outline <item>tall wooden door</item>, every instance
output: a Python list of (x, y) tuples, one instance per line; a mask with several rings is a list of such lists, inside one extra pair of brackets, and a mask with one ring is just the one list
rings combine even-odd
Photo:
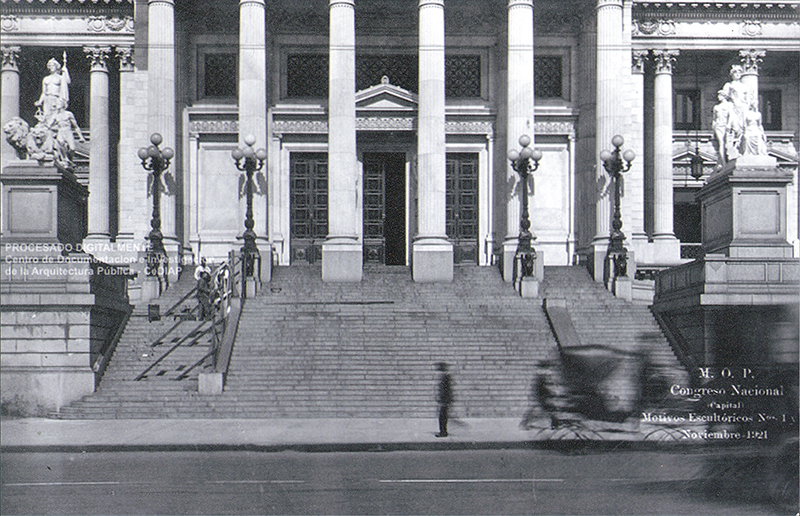
[(290, 204), (291, 264), (313, 263), (321, 257), (321, 246), (328, 234), (328, 169), (326, 153), (292, 153), (290, 161)]
[(478, 154), (466, 154), (448, 153), (446, 161), (446, 229), (447, 235), (454, 245), (454, 264), (478, 264), (479, 238), (478, 232), (479, 224), (478, 165)]

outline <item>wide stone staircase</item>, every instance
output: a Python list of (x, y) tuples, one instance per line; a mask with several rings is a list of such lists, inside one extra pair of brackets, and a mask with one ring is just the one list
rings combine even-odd
[[(148, 303), (137, 305), (131, 315), (98, 388), (94, 394), (61, 409), (56, 417), (67, 419), (75, 418), (86, 419), (165, 417), (180, 417), (181, 412), (189, 410), (186, 417), (193, 417), (192, 400), (197, 396), (199, 372), (212, 365), (210, 354), (212, 338), (211, 321), (195, 321), (196, 300), (192, 292), (196, 284), (191, 274), (186, 274), (160, 297), (150, 303), (158, 305), (160, 320), (150, 321)], [(172, 307), (174, 313), (167, 313)]]
[[(178, 353), (179, 347), (143, 378), (135, 380), (160, 352), (175, 344), (165, 342), (153, 349), (152, 342), (174, 324), (171, 317), (150, 324), (146, 316), (146, 306), (136, 308), (97, 392), (61, 410), (57, 418), (338, 418), (361, 417), (400, 418), (435, 417), (436, 362), (448, 362), (455, 385), (454, 417), (522, 417), (531, 406), (530, 394), (540, 362), (552, 357), (557, 345), (542, 306), (542, 299), (522, 299), (494, 268), (456, 267), (453, 284), (422, 284), (413, 282), (408, 267), (366, 267), (361, 284), (322, 283), (319, 266), (277, 268), (269, 285), (244, 305), (224, 392), (220, 395), (199, 395), (196, 376), (207, 363), (195, 367), (182, 379), (177, 379), (209, 350), (210, 344), (202, 339)], [(643, 349), (670, 368), (681, 369), (648, 309), (620, 301), (591, 280), (583, 267), (547, 267), (541, 294), (566, 299), (582, 342)], [(170, 306), (193, 286), (193, 281), (183, 280), (158, 301), (163, 307)], [(200, 322), (186, 320), (184, 335), (204, 328)]]

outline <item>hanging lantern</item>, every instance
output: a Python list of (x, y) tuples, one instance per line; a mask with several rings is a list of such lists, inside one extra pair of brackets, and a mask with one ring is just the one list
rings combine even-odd
[(691, 176), (696, 180), (700, 180), (704, 173), (704, 161), (699, 152), (699, 148), (696, 147), (695, 152), (691, 159), (690, 170)]

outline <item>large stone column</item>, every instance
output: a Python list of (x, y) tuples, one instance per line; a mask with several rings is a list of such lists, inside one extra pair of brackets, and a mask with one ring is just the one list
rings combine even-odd
[(600, 151), (610, 148), (613, 135), (621, 133), (618, 92), (620, 88), (619, 75), (623, 54), (627, 59), (627, 53), (623, 49), (623, 0), (598, 0), (596, 9), (597, 13), (596, 108), (596, 125), (594, 162), (597, 187), (595, 205), (595, 236), (592, 242), (594, 280), (603, 282), (603, 267), (609, 241), (610, 228), (612, 188), (600, 188), (600, 185), (609, 185), (609, 178), (599, 158)]
[[(266, 43), (266, 17), (264, 0), (240, 0), (239, 7), (239, 87), (238, 91), (239, 113), (239, 144), (244, 146), (243, 139), (251, 133), (257, 139), (254, 147), (268, 149), (267, 132)], [(271, 260), (271, 249), (269, 244), (267, 218), (267, 191), (254, 191), (253, 206), (253, 214), (259, 249), (262, 257), (262, 279), (268, 279)], [(266, 167), (256, 174), (265, 178), (269, 172), (268, 159)], [(242, 213), (247, 199), (242, 198)], [(259, 180), (258, 184), (267, 184), (266, 180)], [(243, 224), (239, 231), (244, 232)]]
[(749, 49), (739, 51), (739, 55), (743, 66), (742, 83), (745, 84), (752, 96), (750, 101), (755, 104), (754, 106), (758, 111), (759, 81), (759, 66), (766, 54), (766, 50), (759, 50)]
[(672, 151), (673, 129), (673, 102), (672, 65), (680, 52), (676, 50), (655, 50), (654, 54), (655, 62), (654, 103), (654, 225), (653, 235), (655, 247), (654, 259), (661, 264), (671, 264), (678, 263), (680, 259), (680, 243), (674, 235), (673, 226), (673, 174)]
[(330, 0), (329, 7), (330, 24), (329, 57), (328, 156), (329, 197), (328, 201), (329, 233), (322, 250), (322, 280), (332, 282), (359, 282), (362, 277), (362, 245), (359, 239), (356, 208), (359, 173), (356, 152), (355, 63), (355, 11), (354, 0)]
[[(2, 118), (1, 121), (3, 126), (11, 119), (19, 116), (19, 74), (18, 61), (21, 48), (18, 46), (4, 46), (0, 48), (2, 52), (2, 71), (0, 75), (0, 80), (2, 92), (1, 101)], [(0, 170), (4, 169), (7, 164), (16, 158), (16, 152), (6, 140), (3, 134), (1, 147), (2, 158), (0, 161)]]
[[(507, 116), (507, 129), (506, 133), (507, 150), (519, 149), (518, 138), (525, 133), (534, 139), (534, 59), (533, 0), (508, 0), (508, 51)], [(521, 215), (519, 194), (522, 190), (517, 173), (511, 168), (510, 163), (506, 161), (507, 184), (514, 185), (508, 192), (507, 205), (507, 231), (503, 247), (503, 271), (504, 281), (513, 281), (514, 258), (518, 242)]]
[(413, 278), (419, 282), (448, 282), (453, 280), (453, 248), (446, 235), (446, 173), (445, 122), (445, 49), (444, 0), (419, 0), (419, 98), (417, 143), (418, 167), (418, 231), (413, 244)]
[[(148, 139), (140, 143), (143, 147), (149, 145), (149, 134), (160, 133), (163, 138), (162, 149), (167, 147), (176, 148), (176, 123), (175, 86), (176, 82), (174, 4), (174, 0), (148, 0)], [(169, 188), (161, 196), (161, 226), (164, 237), (164, 244), (173, 266), (178, 257), (179, 245), (176, 233), (176, 196), (178, 191), (176, 168), (180, 160), (176, 158), (172, 162), (165, 175), (165, 182)], [(169, 191), (170, 185), (176, 191)]]
[(110, 241), (109, 208), (110, 181), (109, 136), (109, 81), (107, 63), (111, 47), (95, 46), (93, 47), (84, 47), (84, 51), (90, 62), (90, 145), (88, 219), (88, 229), (84, 247), (99, 259), (104, 259), (98, 253), (92, 252), (92, 244), (106, 243)]

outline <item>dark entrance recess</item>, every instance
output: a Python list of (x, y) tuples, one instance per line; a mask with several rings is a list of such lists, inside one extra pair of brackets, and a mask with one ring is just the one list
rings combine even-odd
[(364, 249), (364, 263), (380, 263), (388, 265), (406, 265), (406, 214), (405, 153), (365, 153), (363, 157), (364, 183), (363, 195), (364, 199), (363, 227)]
[(448, 237), (454, 245), (454, 264), (477, 264), (479, 247), (478, 242), (479, 213), (478, 196), (478, 158), (476, 154), (462, 154), (448, 153), (446, 163), (446, 232)]

